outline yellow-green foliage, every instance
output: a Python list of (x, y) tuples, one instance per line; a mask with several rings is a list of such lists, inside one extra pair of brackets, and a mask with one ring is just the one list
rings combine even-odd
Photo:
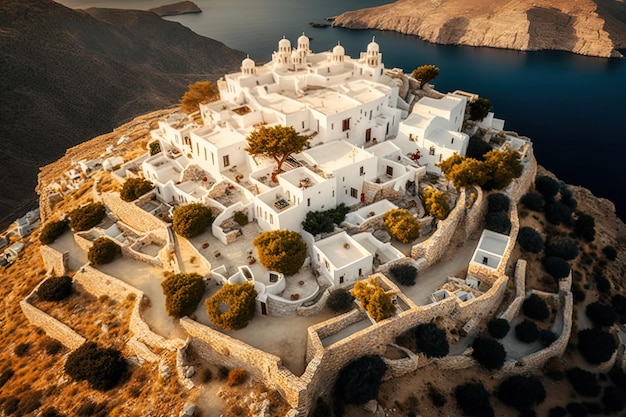
[(410, 243), (419, 237), (421, 225), (418, 220), (405, 209), (391, 209), (383, 215), (383, 224), (384, 226), (394, 238), (404, 243)]
[(433, 188), (428, 188), (424, 190), (423, 197), (423, 201), (427, 211), (430, 215), (434, 216), (441, 220), (445, 219), (448, 215), (450, 211), (449, 205), (447, 199), (446, 194), (440, 191)]
[(420, 89), (427, 83), (433, 80), (438, 76), (440, 71), (439, 68), (433, 65), (425, 65), (418, 67), (412, 71), (412, 76), (419, 81)]
[(396, 307), (392, 301), (392, 293), (385, 292), (383, 288), (377, 283), (375, 279), (371, 278), (366, 281), (358, 281), (354, 286), (352, 293), (355, 298), (361, 303), (361, 307), (377, 322), (390, 317), (396, 312)]
[(198, 203), (191, 203), (177, 208), (173, 214), (173, 230), (181, 236), (189, 238), (196, 236), (204, 232), (214, 220), (210, 209), (205, 205)]
[(166, 299), (166, 308), (168, 315), (177, 318), (192, 314), (196, 309), (205, 292), (206, 286), (204, 281), (200, 275), (196, 273), (192, 273), (186, 274), (180, 273), (171, 276), (162, 281), (161, 285)]
[(92, 264), (96, 265), (100, 265), (108, 263), (114, 260), (116, 254), (120, 253), (121, 251), (120, 247), (113, 241), (109, 239), (104, 237), (100, 237), (94, 241), (93, 245), (89, 248), (88, 253), (88, 259)]
[(95, 203), (91, 203), (75, 209), (69, 213), (70, 222), (70, 226), (75, 232), (88, 230), (101, 222), (106, 213), (105, 206), (101, 203), (97, 202)]
[(523, 168), (520, 161), (520, 154), (516, 151), (512, 150), (506, 151), (501, 151), (496, 150), (488, 152), (484, 156), (484, 162), (487, 166), (491, 179), (491, 189), (500, 190), (506, 188), (513, 179), (518, 178), (522, 174)]
[(302, 241), (300, 233), (287, 230), (265, 231), (255, 238), (252, 242), (257, 249), (260, 262), (264, 266), (269, 269), (288, 275), (292, 275), (298, 272), (302, 266), (306, 258), (307, 250), (307, 245)]
[(255, 299), (257, 295), (254, 285), (250, 282), (245, 282), (241, 284), (226, 284), (210, 298), (206, 300), (207, 313), (213, 323), (219, 327), (228, 330), (236, 330), (246, 327), (253, 317), (255, 309)]
[(521, 175), (523, 168), (520, 161), (520, 154), (516, 151), (506, 151), (494, 150), (484, 154), (484, 161), (480, 161), (476, 159), (456, 154), (438, 164), (446, 178), (453, 183), (457, 189), (464, 187), (477, 185), (489, 189), (505, 189), (513, 179), (517, 178)]
[(142, 178), (128, 178), (125, 182), (120, 193), (121, 199), (127, 202), (133, 201), (153, 189), (153, 184), (149, 181)]
[[(277, 165), (276, 170), (274, 174), (281, 172), (281, 167), (284, 162), (291, 154), (301, 152), (304, 148), (309, 137), (300, 135), (293, 127), (289, 126), (276, 125), (271, 127), (262, 126), (258, 129), (250, 133), (247, 139), (249, 145), (245, 150), (251, 155), (262, 155), (274, 159)], [(275, 175), (273, 175), (273, 180), (275, 180)]]
[(200, 81), (189, 85), (189, 90), (185, 92), (181, 100), (181, 107), (183, 111), (189, 114), (199, 110), (199, 104), (211, 102), (219, 99), (219, 92), (216, 85), (208, 81)]

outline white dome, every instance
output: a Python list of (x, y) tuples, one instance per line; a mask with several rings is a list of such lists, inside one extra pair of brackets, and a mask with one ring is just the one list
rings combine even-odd
[(338, 44), (334, 47), (332, 52), (334, 56), (335, 55), (343, 55), (345, 54), (345, 50), (340, 44), (340, 42), (338, 42)]
[(379, 52), (379, 46), (375, 41), (375, 37), (373, 37), (372, 42), (369, 43), (367, 47), (367, 52)]
[(309, 39), (304, 33), (298, 38), (297, 43), (298, 41), (298, 45), (303, 44), (309, 44)]
[(291, 44), (289, 40), (283, 37), (284, 38), (280, 40), (278, 44), (279, 48), (291, 48)]
[(242, 61), (242, 68), (253, 68), (255, 67), (255, 63), (254, 60), (253, 60), (247, 56), (247, 58)]

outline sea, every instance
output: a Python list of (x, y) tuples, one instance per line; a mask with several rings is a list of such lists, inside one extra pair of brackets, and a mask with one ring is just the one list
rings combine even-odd
[[(505, 129), (515, 131), (532, 139), (538, 162), (567, 183), (587, 187), (597, 196), (608, 198), (615, 203), (619, 218), (626, 219), (626, 60), (586, 57), (559, 51), (523, 52), (490, 48), (431, 44), (416, 37), (388, 31), (370, 30), (352, 30), (331, 27), (315, 28), (309, 22), (323, 23), (325, 19), (345, 11), (386, 4), (391, 1), (370, 0), (193, 0), (202, 9), (202, 13), (169, 17), (165, 19), (181, 23), (197, 33), (220, 41), (231, 47), (245, 52), (258, 63), (268, 62), (279, 40), (286, 36), (294, 44), (303, 32), (311, 38), (311, 49), (315, 52), (330, 50), (339, 42), (350, 56), (357, 56), (373, 38), (378, 42), (386, 68), (401, 68), (408, 72), (421, 65), (433, 64), (440, 68), (440, 75), (434, 82), (436, 88), (443, 92), (462, 90), (476, 93), (491, 100), (496, 117), (506, 120)], [(60, 0), (62, 4), (74, 8), (105, 7), (143, 10), (170, 3), (174, 0)]]

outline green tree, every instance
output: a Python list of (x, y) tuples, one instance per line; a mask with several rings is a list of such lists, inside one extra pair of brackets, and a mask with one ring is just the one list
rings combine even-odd
[(37, 291), (39, 298), (45, 301), (60, 301), (71, 295), (72, 291), (72, 279), (68, 276), (63, 276), (59, 277), (51, 277), (44, 281), (39, 287)]
[(383, 225), (394, 238), (404, 243), (410, 243), (419, 237), (421, 225), (418, 220), (405, 209), (392, 209), (383, 214)]
[(211, 210), (205, 205), (198, 203), (191, 203), (177, 208), (173, 214), (173, 230), (179, 235), (188, 238), (196, 236), (204, 232), (212, 223), (214, 219)]
[(418, 325), (413, 330), (418, 349), (424, 353), (428, 357), (435, 357), (440, 358), (449, 355), (449, 344), (447, 338), (446, 330), (441, 329), (434, 323), (431, 322)]
[(506, 352), (503, 345), (501, 343), (494, 339), (482, 337), (477, 337), (472, 344), (473, 351), (472, 352), (472, 357), (487, 369), (492, 370), (498, 369), (502, 367), (506, 358)]
[(490, 179), (486, 184), (486, 188), (500, 190), (506, 188), (514, 178), (518, 178), (522, 174), (523, 168), (520, 161), (520, 156), (519, 152), (512, 150), (507, 151), (493, 150), (484, 155), (484, 162), (487, 167)]
[(473, 417), (494, 417), (494, 412), (489, 399), (490, 395), (481, 382), (468, 382), (455, 388), (454, 392), (457, 403), (465, 415)]
[(186, 274), (180, 273), (171, 276), (162, 281), (161, 285), (166, 299), (166, 308), (168, 315), (177, 318), (192, 314), (196, 309), (205, 292), (206, 285), (202, 277), (196, 273), (192, 273)]
[(274, 159), (277, 165), (276, 169), (272, 174), (272, 180), (276, 183), (276, 175), (282, 172), (282, 165), (290, 155), (300, 152), (303, 150), (309, 138), (308, 136), (299, 135), (293, 127), (277, 125), (277, 126), (268, 127), (262, 126), (258, 129), (251, 132), (247, 138), (248, 147), (244, 149), (252, 156), (261, 155)]
[(469, 107), (469, 111), (471, 120), (480, 121), (486, 117), (493, 106), (489, 100), (485, 98), (479, 97), (478, 99), (470, 103)]
[(214, 325), (227, 330), (236, 330), (246, 327), (253, 317), (255, 310), (255, 301), (257, 294), (254, 288), (254, 284), (250, 282), (244, 282), (241, 284), (226, 284), (210, 298), (206, 300), (207, 313)]
[(51, 221), (45, 224), (40, 234), (39, 239), (42, 244), (47, 245), (52, 243), (60, 236), (61, 236), (66, 229), (68, 225), (68, 220), (64, 219), (65, 220)]
[(145, 179), (141, 178), (130, 178), (125, 181), (120, 192), (120, 196), (123, 201), (129, 202), (133, 201), (153, 189), (153, 184), (149, 181)]
[(447, 199), (446, 194), (440, 191), (433, 188), (426, 188), (423, 193), (423, 201), (427, 212), (431, 215), (441, 220), (445, 219), (450, 212), (450, 208)]
[(383, 360), (377, 355), (362, 356), (346, 365), (339, 373), (335, 385), (335, 394), (340, 403), (353, 404), (364, 404), (377, 397), (387, 367)]
[(322, 233), (328, 233), (334, 231), (334, 224), (333, 220), (326, 211), (308, 211), (305, 218), (302, 222), (302, 228), (313, 235), (316, 235)]
[(87, 230), (99, 224), (105, 216), (106, 212), (105, 206), (101, 203), (97, 202), (95, 203), (91, 203), (75, 209), (69, 213), (70, 225), (73, 231), (78, 232)]
[(92, 264), (96, 265), (100, 265), (112, 262), (117, 254), (121, 252), (120, 247), (116, 243), (109, 239), (105, 237), (100, 237), (94, 241), (93, 245), (89, 248), (88, 253), (88, 259)]
[(412, 76), (419, 81), (419, 88), (422, 89), (425, 84), (436, 79), (440, 72), (439, 68), (433, 65), (424, 65), (418, 67), (412, 71)]
[[(442, 170), (446, 178), (454, 184), (457, 189), (464, 187), (476, 185), (481, 186), (485, 185), (491, 178), (489, 174), (489, 169), (485, 163), (475, 159), (453, 155), (453, 156), (439, 164), (437, 164)], [(452, 164), (447, 161), (452, 158), (453, 158)]]
[(294, 231), (284, 230), (277, 230), (264, 232), (257, 236), (252, 242), (257, 249), (261, 264), (267, 268), (287, 275), (292, 275), (298, 272), (303, 264), (307, 254), (307, 245), (302, 239), (300, 233)]
[(352, 293), (355, 298), (361, 303), (361, 307), (377, 322), (390, 317), (395, 313), (396, 307), (392, 301), (392, 293), (383, 291), (385, 290), (377, 283), (375, 279), (370, 278), (368, 281), (358, 281), (354, 286)]
[(209, 81), (198, 81), (198, 82), (188, 85), (188, 91), (186, 91), (181, 99), (181, 108), (185, 113), (189, 114), (199, 110), (199, 104), (215, 101), (219, 99), (219, 92), (216, 85)]
[(161, 152), (161, 148), (160, 143), (159, 141), (154, 141), (149, 144), (149, 150), (150, 156), (153, 156)]
[(94, 388), (98, 390), (105, 391), (110, 389), (116, 386), (127, 369), (127, 363), (121, 353), (115, 349), (99, 347), (95, 342), (86, 342), (77, 349), (68, 355), (65, 365), (65, 373), (75, 380), (86, 380)]
[(545, 389), (541, 381), (538, 377), (534, 376), (513, 375), (509, 377), (502, 382), (497, 390), (496, 395), (503, 403), (520, 411), (531, 409), (536, 405), (544, 401), (546, 397)]

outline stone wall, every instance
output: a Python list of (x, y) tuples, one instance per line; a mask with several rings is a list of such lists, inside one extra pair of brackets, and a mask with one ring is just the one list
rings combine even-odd
[(40, 253), (46, 269), (48, 271), (50, 271), (58, 276), (62, 276), (66, 274), (68, 269), (67, 265), (69, 260), (69, 252), (62, 253), (51, 247), (47, 245), (40, 245)]
[(323, 292), (319, 299), (313, 304), (309, 306), (305, 306), (301, 305), (296, 308), (296, 314), (299, 316), (310, 316), (315, 315), (322, 311), (326, 307), (326, 303), (328, 298), (330, 294), (330, 290), (326, 289), (319, 289)]
[[(468, 239), (481, 231), (487, 209), (487, 200), (484, 193), (480, 187), (476, 187), (476, 198), (470, 208), (466, 210), (465, 227), (465, 235)], [(468, 204), (469, 200), (467, 200)]]
[(524, 164), (524, 168), (522, 174), (519, 178), (513, 180), (505, 192), (510, 197), (512, 201), (518, 201), (525, 194), (526, 194), (534, 183), (537, 171), (537, 162), (531, 150), (528, 161)]
[(525, 282), (527, 261), (520, 259), (517, 262), (514, 276), (516, 292), (514, 300), (509, 305), (507, 309), (498, 317), (506, 320), (510, 323), (518, 314), (525, 297)]
[(126, 202), (122, 200), (117, 192), (109, 192), (101, 195), (102, 202), (106, 205), (108, 209), (114, 213), (121, 221), (127, 224), (131, 227), (141, 232), (148, 232), (148, 231), (166, 226), (166, 224), (157, 218), (131, 202)]

